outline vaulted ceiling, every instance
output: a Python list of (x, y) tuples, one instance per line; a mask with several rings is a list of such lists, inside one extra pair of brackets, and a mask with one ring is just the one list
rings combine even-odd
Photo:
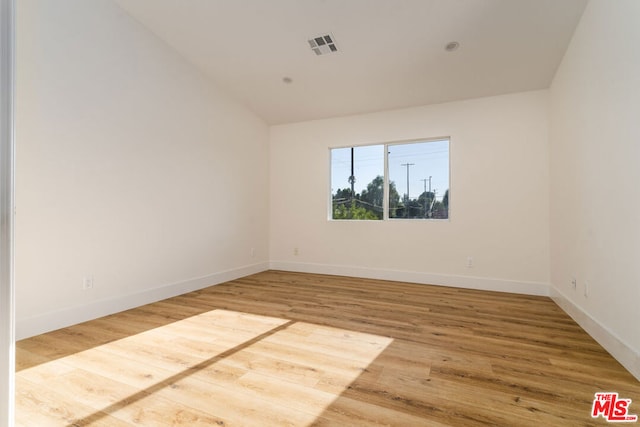
[[(270, 124), (286, 123), (547, 88), (562, 58), (586, 4), (584, 0), (115, 0), (123, 9), (175, 49), (214, 81)], [(329, 34), (338, 51), (317, 56), (308, 40)], [(451, 42), (459, 43), (458, 48), (448, 52), (445, 48)]]

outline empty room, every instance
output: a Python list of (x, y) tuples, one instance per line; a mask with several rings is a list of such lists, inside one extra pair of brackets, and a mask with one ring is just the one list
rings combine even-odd
[(640, 148), (640, 2), (633, 0), (55, 0), (1, 0), (2, 88), (0, 297), (2, 354), (0, 426), (367, 426), (562, 426), (637, 423), (640, 412), (640, 198), (638, 193)]

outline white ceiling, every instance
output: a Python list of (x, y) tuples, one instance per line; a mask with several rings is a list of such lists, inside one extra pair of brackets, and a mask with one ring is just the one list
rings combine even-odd
[[(278, 124), (548, 88), (588, 0), (116, 0), (119, 5), (270, 124)], [(311, 51), (307, 39), (327, 33), (333, 34), (339, 52), (319, 57)], [(447, 53), (443, 47), (451, 41), (460, 42), (459, 50)], [(293, 79), (289, 85), (283, 82), (284, 76)]]

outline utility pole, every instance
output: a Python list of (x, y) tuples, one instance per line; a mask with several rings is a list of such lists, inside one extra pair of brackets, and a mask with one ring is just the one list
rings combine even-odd
[(431, 193), (431, 184), (432, 176), (428, 176), (430, 177), (427, 179), (422, 179), (420, 180), (424, 182), (424, 190), (425, 194), (427, 192), (427, 188), (426, 186), (427, 180), (429, 183), (429, 193)]
[[(428, 176), (430, 177), (427, 179), (421, 179), (422, 182), (423, 180), (424, 186), (424, 191), (425, 195), (424, 202), (424, 212), (426, 218), (427, 216), (427, 203), (428, 205), (427, 199), (427, 195), (431, 195), (431, 182), (432, 176)], [(427, 180), (429, 183), (429, 191), (427, 194)]]
[(355, 186), (354, 164), (354, 147), (351, 147), (351, 174), (348, 180), (351, 185), (351, 201), (353, 201), (355, 196), (354, 186)]
[[(429, 192), (432, 196), (434, 202), (435, 200), (435, 193), (432, 193), (431, 186), (431, 182), (432, 176), (429, 176)], [(432, 211), (430, 208), (429, 213), (429, 217), (432, 217)], [(433, 203), (430, 205), (433, 206)]]
[(408, 219), (409, 215), (409, 168), (414, 165), (416, 164), (410, 163), (404, 163), (406, 164), (401, 164), (401, 166), (406, 166), (407, 170), (407, 189), (405, 207), (405, 215)]
[(432, 202), (430, 206), (429, 213), (429, 214), (430, 219), (433, 215), (433, 207), (436, 201), (436, 199), (437, 189), (434, 189), (433, 192), (433, 197)]

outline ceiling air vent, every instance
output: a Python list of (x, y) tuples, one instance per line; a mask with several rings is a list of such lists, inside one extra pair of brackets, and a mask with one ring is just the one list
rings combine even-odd
[(335, 44), (334, 38), (329, 34), (315, 37), (308, 40), (311, 50), (317, 55), (322, 55), (337, 52), (337, 48)]

